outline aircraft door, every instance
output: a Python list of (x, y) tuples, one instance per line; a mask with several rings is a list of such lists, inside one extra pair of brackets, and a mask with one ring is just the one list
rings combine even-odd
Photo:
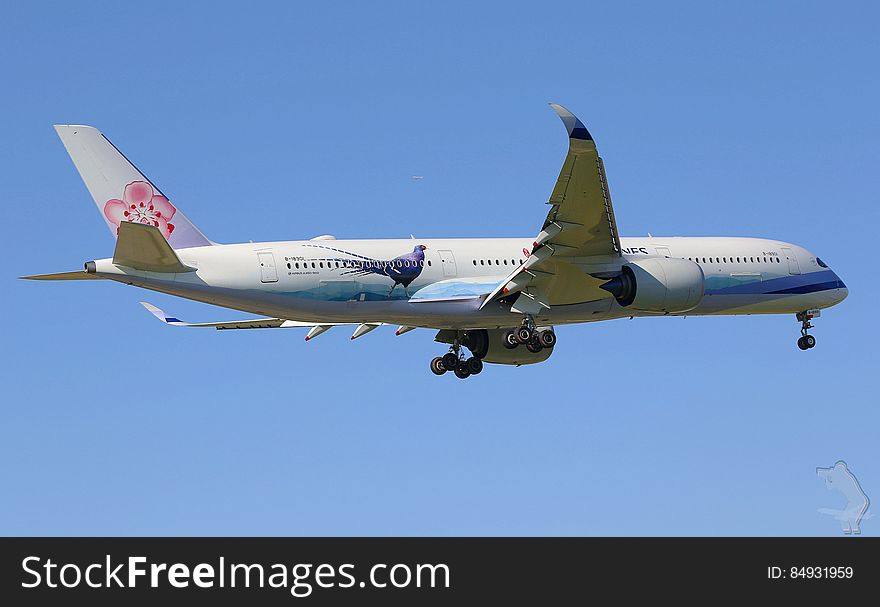
[(278, 281), (278, 277), (273, 252), (258, 252), (257, 254), (260, 265), (261, 277), (261, 282), (265, 283), (276, 282)]
[(791, 248), (785, 247), (780, 248), (786, 257), (788, 262), (789, 270), (790, 275), (797, 275), (801, 273), (799, 268), (799, 264), (797, 259), (793, 252)]
[(438, 253), (441, 259), (441, 263), (444, 277), (457, 277), (457, 269), (454, 256), (451, 250), (439, 250)]

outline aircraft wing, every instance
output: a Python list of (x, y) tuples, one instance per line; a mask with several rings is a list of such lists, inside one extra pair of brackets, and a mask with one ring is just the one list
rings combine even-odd
[[(203, 323), (189, 323), (168, 315), (161, 309), (147, 302), (138, 302), (158, 319), (167, 324), (174, 326), (205, 328), (214, 328), (218, 330), (274, 328), (310, 328), (305, 338), (306, 342), (335, 326), (357, 326), (351, 338), (352, 340), (363, 335), (384, 324), (384, 323), (317, 323), (296, 321), (278, 318), (264, 318), (249, 320), (226, 321)], [(398, 331), (399, 334), (407, 331)]]
[(613, 258), (621, 255), (619, 238), (603, 163), (592, 137), (582, 122), (570, 112), (558, 104), (550, 104), (565, 126), (569, 136), (569, 149), (561, 170), (548, 202), (551, 207), (526, 262), (516, 269), (489, 294), (482, 306), (496, 299), (519, 293), (512, 306), (512, 312), (533, 314), (552, 305), (587, 301), (608, 296), (597, 289), (599, 281), (584, 273), (573, 262), (575, 258), (596, 257)]
[(169, 316), (159, 308), (147, 302), (138, 302), (158, 319), (170, 325), (177, 326), (224, 329), (276, 328), (299, 327), (310, 327), (315, 323), (305, 323), (286, 320), (278, 318), (266, 318), (251, 320), (228, 321), (204, 323), (191, 323), (185, 322), (175, 317)]

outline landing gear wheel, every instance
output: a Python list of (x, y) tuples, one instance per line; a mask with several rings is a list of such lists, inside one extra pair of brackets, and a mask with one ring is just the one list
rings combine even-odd
[(478, 375), (483, 369), (483, 363), (481, 359), (477, 357), (472, 357), (467, 360), (465, 364), (468, 372), (472, 375)]
[(447, 370), (455, 370), (459, 365), (459, 358), (457, 354), (452, 352), (449, 352), (442, 357), (442, 362), (444, 366)]
[(515, 331), (511, 330), (504, 333), (503, 338), (503, 345), (508, 349), (515, 349), (519, 344)]
[(538, 333), (538, 340), (541, 346), (545, 348), (553, 348), (556, 342), (556, 337), (553, 331), (549, 330), (544, 330)]
[(472, 374), (468, 371), (466, 363), (462, 363), (454, 368), (454, 372), (457, 377), (461, 379), (466, 379)]
[(536, 354), (543, 350), (543, 346), (539, 342), (533, 341), (529, 341), (526, 345), (527, 350), (532, 353)]
[(807, 311), (796, 313), (796, 318), (801, 324), (801, 336), (798, 340), (797, 345), (802, 350), (812, 349), (816, 344), (816, 340), (814, 336), (808, 334), (808, 330), (813, 328), (811, 321), (814, 317), (819, 315), (819, 310), (809, 310)]
[(443, 357), (436, 357), (431, 360), (430, 367), (432, 372), (436, 375), (443, 375), (447, 370), (443, 361)]
[(532, 337), (533, 332), (530, 328), (526, 326), (521, 326), (516, 331), (516, 337), (518, 342), (522, 344), (528, 344)]

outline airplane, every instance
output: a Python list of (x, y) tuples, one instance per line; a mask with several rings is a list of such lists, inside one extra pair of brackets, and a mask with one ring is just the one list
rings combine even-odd
[(54, 126), (116, 242), (113, 257), (84, 262), (84, 270), (22, 277), (35, 280), (108, 280), (262, 316), (258, 319), (189, 324), (144, 301), (143, 306), (168, 326), (226, 329), (305, 328), (307, 342), (335, 326), (354, 326), (353, 340), (383, 325), (397, 325), (397, 336), (418, 328), (437, 330), (435, 341), (449, 346), (447, 352), (430, 360), (430, 370), (438, 376), (450, 371), (460, 379), (481, 373), (484, 363), (523, 365), (547, 361), (557, 341), (555, 326), (632, 317), (773, 314), (794, 314), (801, 327), (797, 347), (807, 351), (815, 346), (811, 320), (848, 297), (847, 287), (826, 263), (802, 246), (771, 239), (726, 237), (619, 237), (603, 162), (591, 134), (577, 117), (558, 104), (550, 104), (565, 126), (570, 141), (566, 159), (547, 202), (549, 212), (534, 237), (519, 238), (340, 240), (328, 234), (297, 241), (219, 244), (209, 239), (95, 127), (79, 125)]

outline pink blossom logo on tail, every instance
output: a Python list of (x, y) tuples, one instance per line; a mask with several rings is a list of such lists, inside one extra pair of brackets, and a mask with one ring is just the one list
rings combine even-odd
[(121, 222), (132, 222), (150, 225), (158, 228), (165, 238), (169, 238), (174, 229), (174, 225), (170, 221), (177, 209), (163, 196), (154, 194), (152, 185), (144, 181), (133, 181), (124, 188), (123, 200), (113, 199), (106, 202), (103, 211), (107, 219), (117, 227), (117, 233)]

